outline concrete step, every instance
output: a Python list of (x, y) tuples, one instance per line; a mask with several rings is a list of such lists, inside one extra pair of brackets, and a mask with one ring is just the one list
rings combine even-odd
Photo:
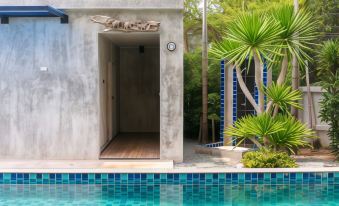
[(108, 171), (111, 169), (173, 169), (173, 160), (22, 160), (0, 160), (0, 172), (28, 172), (32, 171), (37, 172), (61, 172), (67, 171), (71, 172), (82, 171), (96, 171), (100, 172), (102, 170)]

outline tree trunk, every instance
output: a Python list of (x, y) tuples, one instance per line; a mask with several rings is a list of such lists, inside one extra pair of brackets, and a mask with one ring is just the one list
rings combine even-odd
[(188, 32), (186, 29), (184, 32), (184, 51), (185, 53), (189, 52), (189, 43), (188, 40), (189, 42), (188, 37)]
[(201, 114), (199, 119), (200, 119), (199, 129), (198, 142), (201, 143), (202, 141), (202, 116)]
[[(299, 88), (300, 75), (298, 62), (297, 58), (295, 54), (293, 54), (292, 59), (292, 89), (294, 90), (298, 90)], [(294, 13), (297, 13), (299, 9), (299, 5), (298, 0), (294, 0)], [(295, 117), (297, 118), (297, 108), (296, 108), (292, 106), (291, 109), (291, 114)], [(295, 34), (295, 38), (298, 38), (298, 34)]]
[(285, 81), (287, 73), (288, 67), (288, 58), (286, 49), (284, 49), (284, 56), (282, 61), (281, 70), (277, 80), (277, 85), (282, 85)]
[(257, 53), (254, 53), (255, 71), (255, 80), (258, 91), (259, 101), (259, 111), (256, 112), (259, 114), (261, 114), (263, 111), (264, 113), (264, 94), (262, 89), (263, 85), (262, 83), (263, 81), (263, 68), (261, 63), (260, 58)]
[(213, 118), (211, 119), (212, 125), (212, 141), (213, 143), (216, 142), (215, 135), (215, 119)]
[(258, 105), (256, 104), (255, 100), (247, 87), (247, 86), (244, 81), (243, 79), (241, 70), (239, 66), (236, 66), (236, 73), (239, 85), (242, 91), (248, 100), (254, 108), (258, 114), (259, 112), (260, 114), (260, 109)]
[(206, 16), (207, 10), (207, 0), (204, 0), (203, 11), (203, 16), (202, 37), (202, 143), (204, 144), (208, 143), (208, 53), (207, 48), (208, 50), (207, 23), (207, 14)]
[(313, 113), (312, 110), (313, 112), (312, 103), (313, 103), (312, 96), (310, 89), (309, 72), (307, 62), (306, 64), (306, 68), (305, 66), (306, 72), (306, 81), (307, 89), (308, 105), (309, 121), (309, 127), (312, 129), (314, 129), (313, 116), (312, 118)]

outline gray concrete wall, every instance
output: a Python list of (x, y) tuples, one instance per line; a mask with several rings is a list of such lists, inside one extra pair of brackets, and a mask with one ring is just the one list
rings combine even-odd
[[(0, 158), (15, 159), (94, 159), (98, 158), (99, 144), (99, 84), (97, 37), (98, 25), (89, 24), (86, 15), (79, 13), (71, 14), (72, 23), (67, 25), (61, 25), (58, 19), (31, 19), (27, 18), (11, 19), (11, 25), (0, 25), (0, 74)], [(48, 67), (48, 71), (40, 71), (40, 67)]]
[(122, 47), (120, 50), (120, 73), (119, 77), (120, 83), (119, 90), (120, 88), (120, 132), (159, 132), (160, 128), (160, 99), (159, 95), (160, 91), (160, 59), (159, 48), (155, 48), (145, 47), (144, 53), (140, 53), (138, 47)]
[(14, 0), (0, 0), (0, 5), (30, 5), (34, 6), (41, 5), (50, 5), (58, 8), (73, 9), (105, 9), (109, 8), (122, 9), (153, 9), (157, 10), (162, 9), (183, 9), (183, 0)]
[[(48, 18), (11, 18), (9, 25), (0, 25), (0, 87), (0, 159), (98, 159), (100, 151), (100, 141), (104, 140), (102, 124), (102, 107), (100, 107), (100, 85), (102, 81), (99, 70), (98, 49), (98, 33), (102, 31), (102, 27), (89, 21), (89, 16), (98, 14), (118, 17), (127, 20), (141, 19), (161, 21), (160, 38), (160, 119), (161, 159), (172, 159), (180, 162), (183, 157), (183, 42), (182, 34), (184, 28), (181, 10), (151, 11), (124, 10), (68, 10), (70, 24), (60, 24), (60, 19)], [(167, 51), (166, 44), (171, 41), (177, 43), (177, 50), (173, 52)], [(0, 1), (0, 5), (13, 5), (13, 1)], [(39, 70), (41, 66), (50, 68), (45, 72)]]
[(111, 129), (112, 127), (112, 120), (111, 122), (112, 115), (107, 115), (112, 113), (111, 109), (108, 107), (113, 104), (109, 100), (110, 86), (111, 80), (109, 76), (111, 74), (108, 70), (112, 70), (112, 66), (109, 65), (112, 64), (113, 55), (111, 42), (107, 39), (105, 37), (99, 36), (98, 41), (98, 45), (99, 67), (99, 76), (101, 80), (99, 88), (100, 88), (100, 96), (106, 99), (100, 102), (100, 107), (102, 108), (101, 113), (101, 120), (102, 124), (100, 124), (101, 131), (100, 136), (100, 147), (103, 147), (109, 140), (112, 135)]
[(119, 78), (120, 70), (120, 49), (118, 46), (112, 45), (112, 106), (112, 135), (113, 136), (109, 137), (111, 139), (116, 136), (119, 132), (120, 122), (119, 124), (120, 112), (120, 105), (118, 100), (119, 94), (119, 86), (120, 82)]
[(316, 135), (320, 138), (320, 142), (323, 147), (329, 147), (330, 143), (330, 139), (327, 134), (328, 130), (329, 130), (329, 126), (326, 122), (322, 122), (319, 116), (321, 107), (320, 106), (320, 102), (322, 99), (322, 95), (324, 91), (322, 91), (321, 87), (315, 86), (311, 86), (310, 89), (312, 97), (312, 101), (313, 107), (311, 107), (312, 112), (309, 108), (309, 107), (307, 91), (307, 87), (301, 87), (300, 90), (301, 90), (303, 94), (301, 102), (303, 109), (304, 110), (298, 110), (298, 117), (302, 122), (306, 124), (310, 127), (312, 127), (312, 125), (310, 125), (310, 119), (309, 114), (311, 113), (312, 115), (313, 128), (315, 129)]

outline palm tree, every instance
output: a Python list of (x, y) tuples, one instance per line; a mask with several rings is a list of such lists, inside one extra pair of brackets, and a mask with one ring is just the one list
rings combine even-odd
[[(292, 58), (292, 89), (295, 90), (299, 89), (300, 73), (299, 68), (298, 61), (295, 55), (293, 53)], [(299, 10), (299, 2), (298, 0), (294, 0), (294, 13), (296, 14)], [(293, 107), (291, 107), (291, 114), (295, 117), (297, 117), (297, 108)], [(296, 38), (298, 34), (295, 34)]]
[(316, 22), (312, 21), (312, 17), (311, 13), (305, 11), (301, 11), (295, 12), (292, 6), (286, 5), (272, 12), (272, 16), (275, 20), (281, 26), (284, 31), (280, 33), (280, 37), (281, 45), (279, 53), (283, 55), (281, 63), (281, 70), (279, 76), (277, 80), (277, 84), (283, 84), (286, 78), (289, 60), (292, 60), (292, 56), (295, 56), (296, 60), (298, 60), (300, 64), (304, 64), (304, 61), (307, 60), (312, 61), (311, 57), (306, 53), (311, 50), (310, 45), (314, 45), (313, 41), (317, 38), (316, 26)]
[(206, 144), (208, 141), (208, 49), (207, 18), (207, 0), (203, 0), (203, 15), (202, 36), (202, 126), (201, 135), (202, 143)]
[(322, 89), (325, 91), (322, 96), (322, 99), (320, 103), (321, 107), (320, 112), (320, 116), (321, 120), (328, 123), (330, 127), (328, 132), (331, 142), (331, 148), (333, 152), (339, 161), (339, 117), (338, 113), (339, 97), (339, 70), (338, 72), (339, 64), (339, 40), (330, 40), (325, 42), (322, 46), (318, 55), (318, 76), (320, 76)]
[[(271, 60), (272, 54), (277, 54), (277, 50), (280, 46), (280, 35), (283, 31), (280, 25), (273, 18), (255, 13), (243, 13), (233, 22), (228, 25), (228, 35), (222, 42), (216, 43), (210, 52), (216, 57), (220, 59), (227, 59), (230, 64), (234, 65), (237, 71), (239, 83), (243, 92), (256, 110), (258, 114), (264, 112), (264, 100), (262, 76), (263, 74), (263, 59)], [(259, 92), (259, 105), (256, 104), (252, 96), (248, 91), (247, 86), (243, 83), (240, 72), (240, 66), (247, 58), (250, 62), (254, 59), (255, 67), (255, 82)]]
[[(281, 150), (285, 150), (293, 154), (298, 147), (311, 146), (304, 138), (312, 138), (313, 134), (312, 130), (308, 129), (307, 126), (289, 114), (289, 107), (292, 105), (297, 108), (301, 108), (300, 104), (295, 101), (301, 100), (301, 92), (298, 90), (292, 90), (292, 86), (282, 85), (278, 85), (274, 83), (265, 89), (265, 94), (272, 103), (274, 109), (256, 116), (250, 115), (241, 118), (235, 122), (234, 126), (229, 127), (225, 131), (226, 134), (237, 138), (239, 146), (244, 140), (249, 139), (259, 148), (263, 147), (263, 144), (266, 148), (270, 148), (276, 151)], [(277, 110), (282, 110), (286, 114), (278, 114)]]
[(270, 148), (276, 151), (287, 151), (290, 153), (294, 153), (295, 150), (300, 147), (311, 146), (309, 142), (305, 138), (313, 138), (313, 131), (307, 128), (307, 126), (296, 119), (292, 116), (279, 114), (273, 118), (268, 113), (264, 113), (257, 116), (251, 115), (246, 116), (241, 118), (235, 122), (234, 126), (227, 128), (225, 131), (226, 134), (237, 138), (237, 146), (247, 139), (251, 140), (258, 148), (262, 148), (264, 144), (265, 148)]

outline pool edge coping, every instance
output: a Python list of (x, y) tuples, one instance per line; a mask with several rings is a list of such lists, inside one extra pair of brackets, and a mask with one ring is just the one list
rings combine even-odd
[(287, 173), (310, 172), (339, 172), (339, 167), (309, 167), (305, 168), (182, 168), (166, 169), (134, 168), (130, 169), (124, 168), (125, 169), (107, 168), (47, 168), (18, 168), (14, 169), (6, 168), (0, 168), (0, 173), (161, 173), (197, 173)]

